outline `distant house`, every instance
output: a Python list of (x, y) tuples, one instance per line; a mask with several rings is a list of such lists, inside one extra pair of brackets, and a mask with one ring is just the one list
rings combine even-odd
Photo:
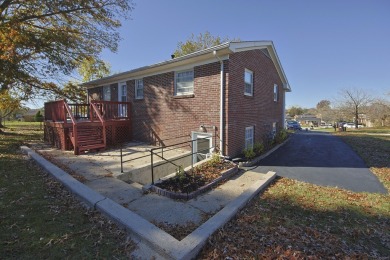
[(295, 116), (295, 120), (301, 124), (305, 125), (309, 125), (318, 126), (321, 124), (321, 119), (316, 117), (315, 115), (307, 114), (302, 114), (304, 115), (299, 115)]
[(24, 121), (30, 122), (35, 121), (35, 116), (37, 112), (43, 110), (41, 109), (29, 109), (22, 114), (17, 114), (16, 117), (17, 118), (19, 119), (20, 118)]
[(139, 68), (82, 84), (88, 89), (89, 100), (122, 101), (131, 102), (131, 139), (146, 142), (156, 142), (166, 145), (202, 137), (210, 137), (209, 147), (214, 147), (224, 155), (232, 157), (239, 155), (243, 149), (252, 147), (255, 142), (262, 141), (265, 136), (284, 127), (285, 115), (285, 93), (291, 91), (289, 84), (272, 41), (250, 41), (246, 42), (228, 42), (217, 46), (159, 63)]
[(291, 90), (272, 41), (251, 41), (249, 42), (229, 42), (167, 61), (117, 74), (82, 84), (88, 91), (89, 104), (69, 104), (64, 100), (45, 103), (45, 140), (62, 149), (74, 149), (75, 154), (92, 149), (103, 149), (108, 145), (134, 140), (162, 145), (168, 145), (196, 139), (190, 149), (197, 153), (199, 148), (219, 151), (224, 156), (234, 157), (242, 153), (243, 149), (250, 148), (257, 142), (263, 141), (284, 127), (285, 118), (285, 93)]

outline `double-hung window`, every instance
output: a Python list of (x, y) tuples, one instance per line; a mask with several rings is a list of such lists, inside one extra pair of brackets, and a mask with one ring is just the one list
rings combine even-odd
[(135, 81), (135, 99), (143, 99), (144, 97), (144, 90), (143, 79), (138, 79), (136, 80)]
[(274, 84), (274, 101), (277, 102), (278, 100), (278, 85), (276, 84)]
[(275, 138), (277, 130), (277, 123), (275, 122), (273, 122), (272, 127), (272, 134), (273, 138)]
[(248, 127), (246, 127), (245, 130), (245, 149), (251, 149), (253, 148), (254, 138), (254, 127), (252, 126)]
[(253, 72), (247, 69), (245, 69), (244, 78), (245, 84), (244, 95), (253, 96)]
[(110, 86), (104, 86), (103, 89), (103, 100), (106, 101), (110, 101), (111, 99), (111, 90)]
[(175, 77), (175, 95), (179, 96), (180, 95), (186, 95), (193, 94), (194, 92), (194, 71), (192, 70), (188, 70), (186, 71), (176, 72)]

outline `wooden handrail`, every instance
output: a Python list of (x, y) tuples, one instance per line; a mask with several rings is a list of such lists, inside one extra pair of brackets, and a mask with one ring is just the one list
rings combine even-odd
[(95, 104), (97, 108), (100, 112), (102, 116), (105, 120), (116, 119), (128, 119), (130, 116), (129, 109), (131, 105), (131, 102), (107, 101), (93, 100), (92, 99), (91, 104)]
[[(69, 106), (68, 105), (64, 99), (64, 105), (65, 109), (69, 115), (71, 119), (73, 126), (73, 134), (74, 144), (73, 142), (74, 148), (74, 154), (78, 154), (78, 139), (77, 126), (76, 121)], [(64, 110), (64, 123), (67, 119), (65, 112)]]
[[(70, 116), (71, 120), (74, 126), (76, 123), (76, 121), (70, 108), (66, 102), (64, 102), (64, 105), (65, 109)], [(64, 122), (66, 119), (66, 113), (64, 116)]]
[(92, 101), (90, 104), (93, 110), (94, 110), (98, 117), (100, 122), (102, 123), (102, 132), (104, 145), (106, 146), (106, 123), (96, 106)]
[(111, 101), (95, 100), (91, 100), (91, 103), (95, 103), (110, 104), (128, 104), (131, 102), (117, 101)]
[(98, 117), (99, 119), (102, 123), (105, 122), (100, 112), (94, 103), (92, 103), (90, 104), (93, 109)]

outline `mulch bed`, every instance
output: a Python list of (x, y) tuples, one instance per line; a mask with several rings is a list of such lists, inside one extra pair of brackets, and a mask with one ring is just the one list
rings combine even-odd
[(225, 161), (220, 162), (211, 164), (207, 162), (195, 168), (191, 171), (185, 172), (181, 174), (177, 174), (176, 176), (155, 184), (155, 186), (168, 191), (179, 193), (185, 193), (187, 194), (193, 192), (206, 185), (221, 177), (221, 173), (233, 167), (232, 163)]

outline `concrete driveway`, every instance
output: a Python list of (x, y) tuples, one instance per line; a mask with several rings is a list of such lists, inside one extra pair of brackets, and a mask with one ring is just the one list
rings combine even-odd
[(273, 153), (259, 162), (259, 166), (252, 171), (261, 172), (274, 171), (280, 176), (323, 186), (333, 186), (357, 192), (388, 193), (385, 187), (369, 169), (361, 158), (346, 144), (339, 138), (330, 134), (312, 131), (300, 131), (293, 135), (288, 142)]

